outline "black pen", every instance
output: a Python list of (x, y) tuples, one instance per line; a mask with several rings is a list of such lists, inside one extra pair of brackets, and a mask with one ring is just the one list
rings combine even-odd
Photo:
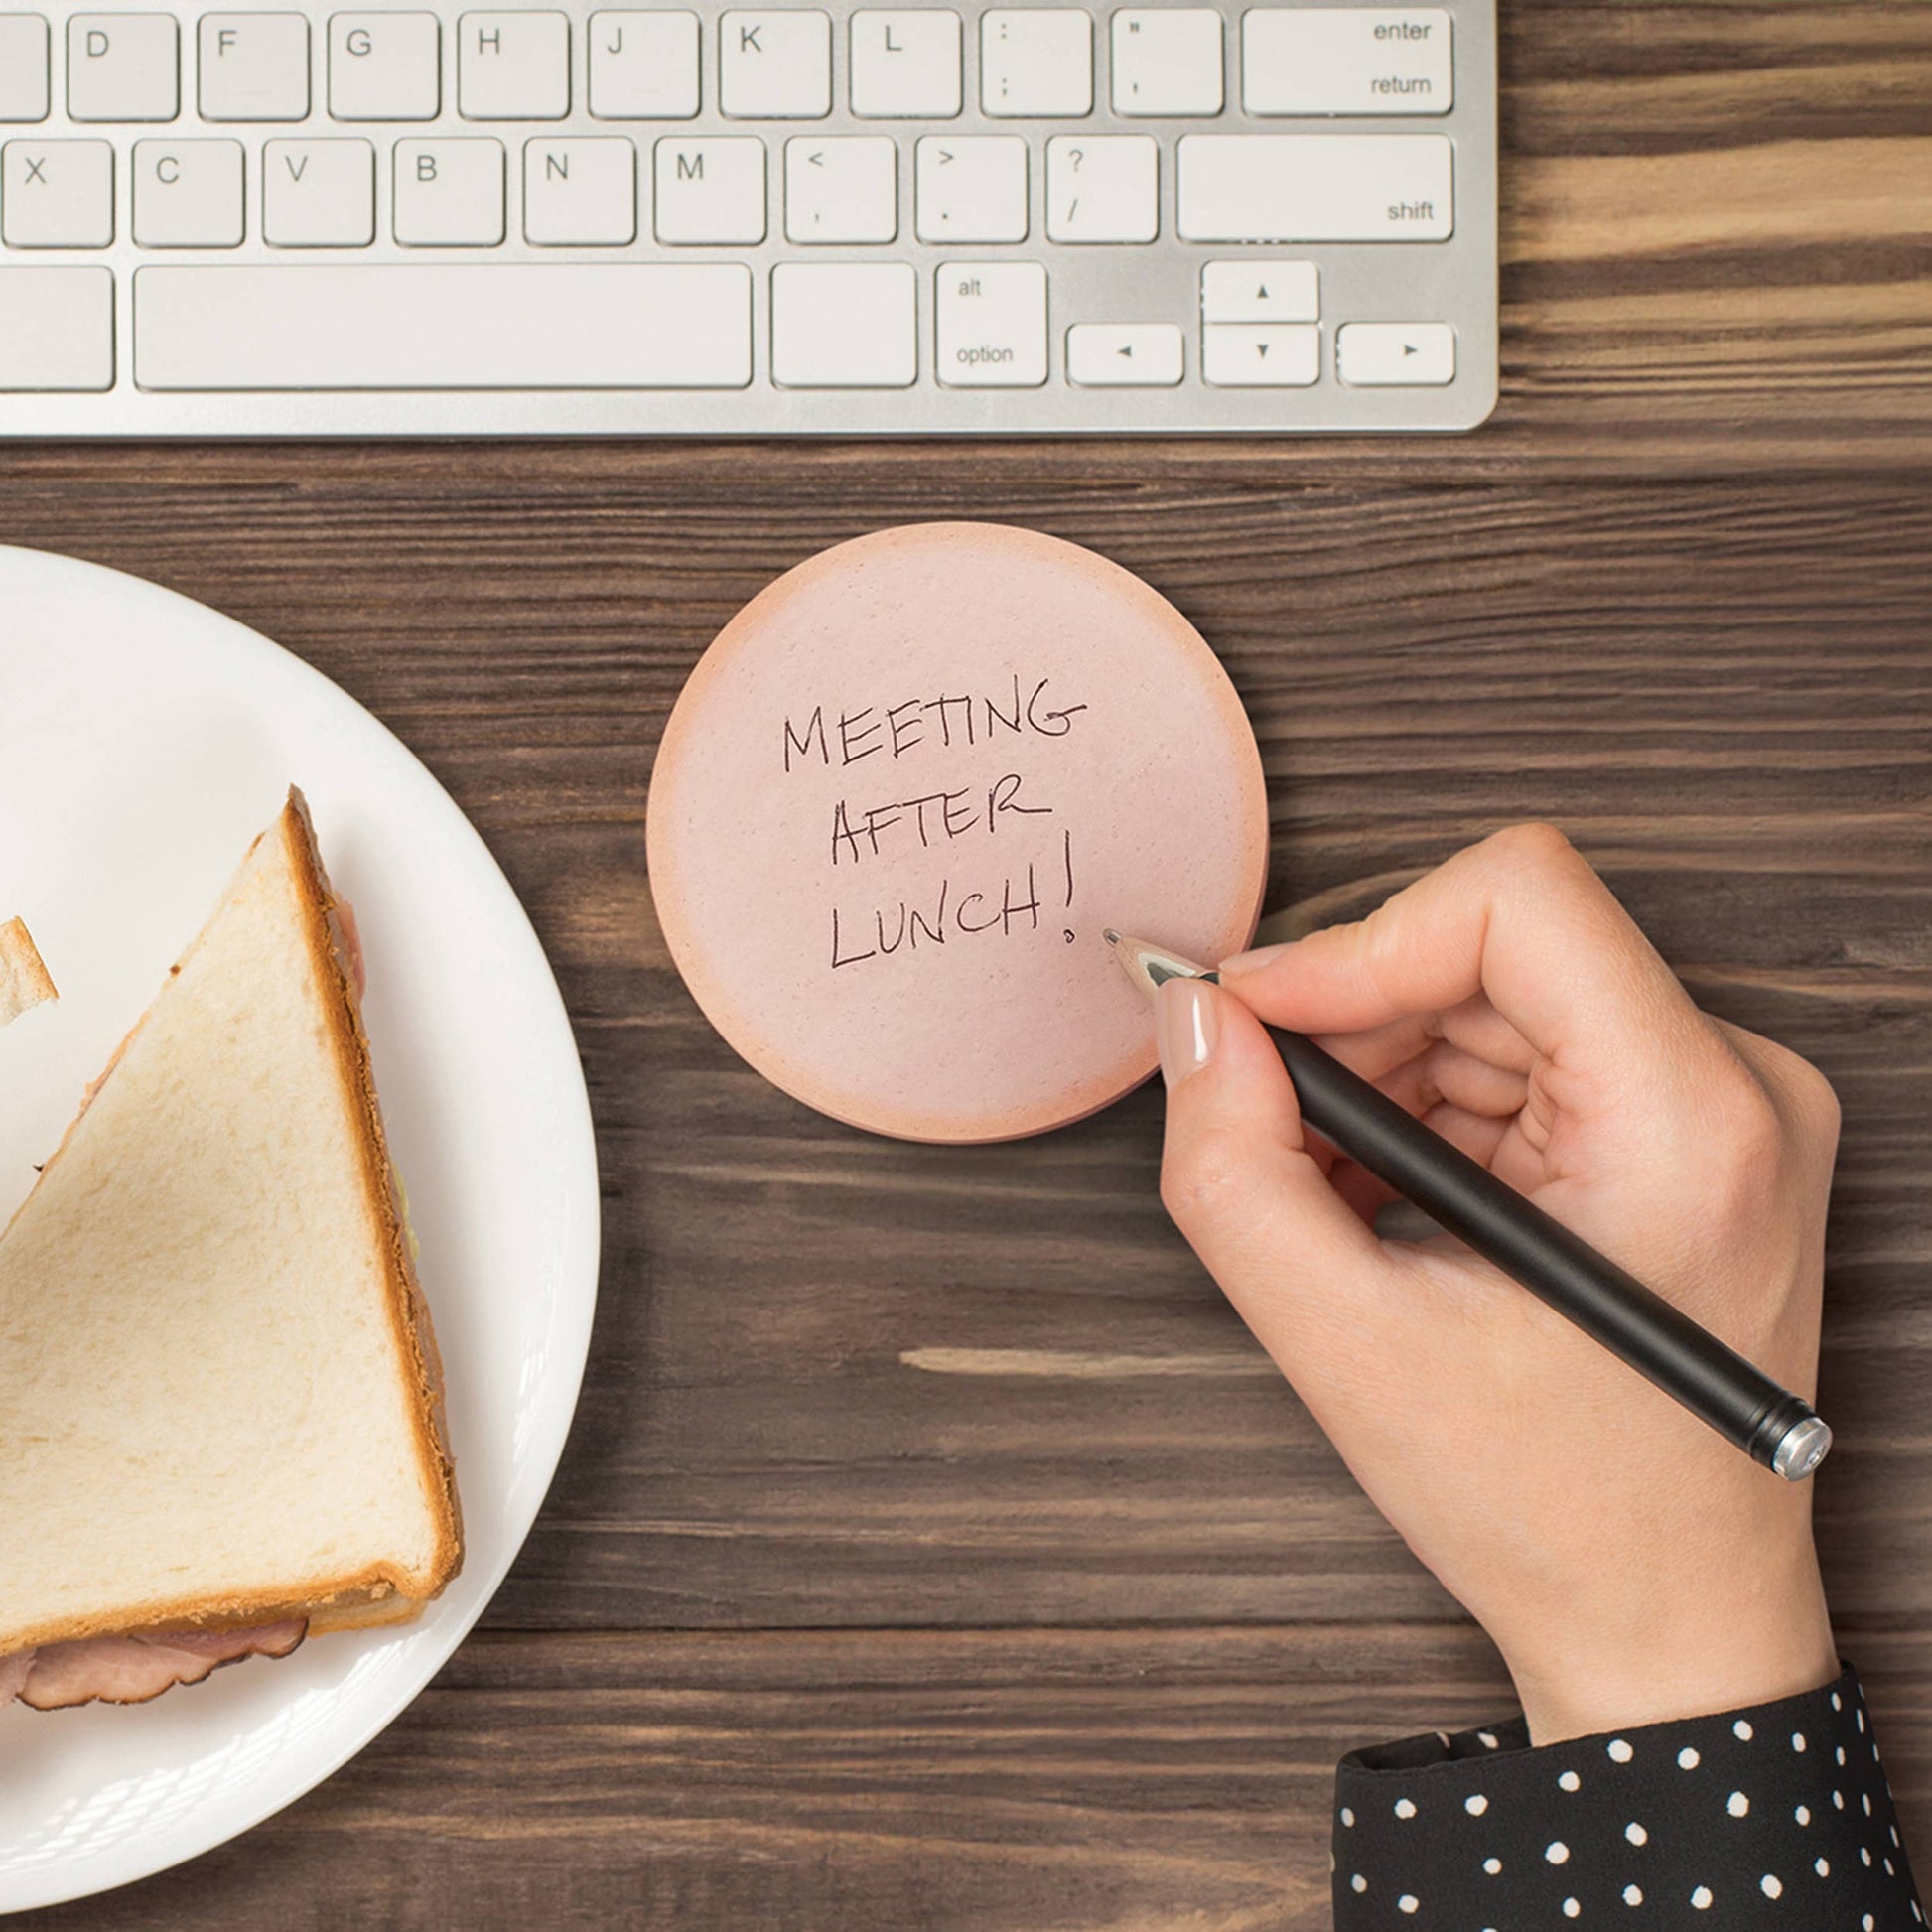
[[(1271, 1026), (1267, 1029), (1288, 1070), (1308, 1125), (1757, 1461), (1794, 1483), (1813, 1474), (1830, 1449), (1833, 1434), (1813, 1409), (1304, 1035)], [(1219, 981), (1217, 972), (1109, 928), (1105, 935), (1128, 976), (1151, 996), (1170, 978)]]

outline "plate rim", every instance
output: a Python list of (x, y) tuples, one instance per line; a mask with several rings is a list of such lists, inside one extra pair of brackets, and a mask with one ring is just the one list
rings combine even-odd
[(541, 1476), (521, 1524), (512, 1508), (507, 1546), (473, 1605), (439, 1634), (419, 1668), (406, 1672), (407, 1688), (376, 1698), (340, 1749), (298, 1774), (293, 1787), (228, 1809), (211, 1800), (208, 1814), (157, 1858), (138, 1833), (116, 1848), (109, 1861), (127, 1867), (95, 1877), (76, 1864), (27, 1873), (15, 1896), (6, 1871), (0, 1868), (0, 1917), (74, 1902), (157, 1876), (239, 1838), (316, 1790), (389, 1727), (429, 1686), (471, 1634), (523, 1550), (552, 1486), (580, 1407), (601, 1285), (602, 1189), (595, 1119), (575, 1029), (553, 966), (528, 911), (486, 840), (430, 766), (381, 718), (297, 653), (208, 604), (129, 571), (34, 546), (0, 543), (0, 588), (18, 560), (46, 581), (109, 579), (118, 598), (188, 607), (210, 647), (234, 662), (254, 661), (284, 683), (300, 705), (335, 711), (393, 757), (449, 811), (514, 912), (507, 929), (537, 969), (536, 990), (571, 1050), (561, 1101), (569, 1116), (551, 1123), (568, 1172), (567, 1195), (584, 1194), (585, 1213), (572, 1216), (574, 1238), (583, 1248), (559, 1267), (557, 1281), (567, 1283), (581, 1270), (588, 1278), (574, 1316), (561, 1323), (563, 1342), (550, 1375), (569, 1392), (551, 1443), (540, 1443), (516, 1476)]

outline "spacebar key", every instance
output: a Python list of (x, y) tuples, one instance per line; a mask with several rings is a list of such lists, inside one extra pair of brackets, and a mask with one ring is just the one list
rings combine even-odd
[(273, 391), (738, 388), (752, 379), (751, 277), (743, 264), (561, 264), (143, 267), (134, 278), (135, 378), (149, 391)]

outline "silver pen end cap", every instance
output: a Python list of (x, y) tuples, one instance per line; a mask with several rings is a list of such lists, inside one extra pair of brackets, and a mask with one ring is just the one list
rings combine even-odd
[(1827, 1456), (1833, 1442), (1833, 1433), (1824, 1421), (1814, 1416), (1804, 1419), (1793, 1426), (1778, 1444), (1771, 1465), (1775, 1473), (1792, 1483), (1810, 1477)]

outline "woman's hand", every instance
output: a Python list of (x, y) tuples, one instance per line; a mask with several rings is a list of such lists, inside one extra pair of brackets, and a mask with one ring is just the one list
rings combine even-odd
[(1838, 1671), (1811, 1531), (1811, 1484), (1786, 1484), (1720, 1438), (1515, 1284), (1445, 1236), (1418, 1245), (1377, 1239), (1370, 1224), (1388, 1190), (1304, 1132), (1292, 1086), (1256, 1016), (1308, 1035), (1795, 1392), (1812, 1395), (1818, 1350), (1824, 1218), (1839, 1117), (1826, 1080), (1785, 1048), (1703, 1014), (1585, 861), (1550, 827), (1524, 825), (1462, 852), (1360, 921), (1227, 963), (1224, 989), (1174, 980), (1160, 995), (1161, 1059), (1171, 1089), (1162, 1192), (1175, 1220), (1384, 1514), (1501, 1648), (1537, 1742), (1764, 1701), (1821, 1685)]

